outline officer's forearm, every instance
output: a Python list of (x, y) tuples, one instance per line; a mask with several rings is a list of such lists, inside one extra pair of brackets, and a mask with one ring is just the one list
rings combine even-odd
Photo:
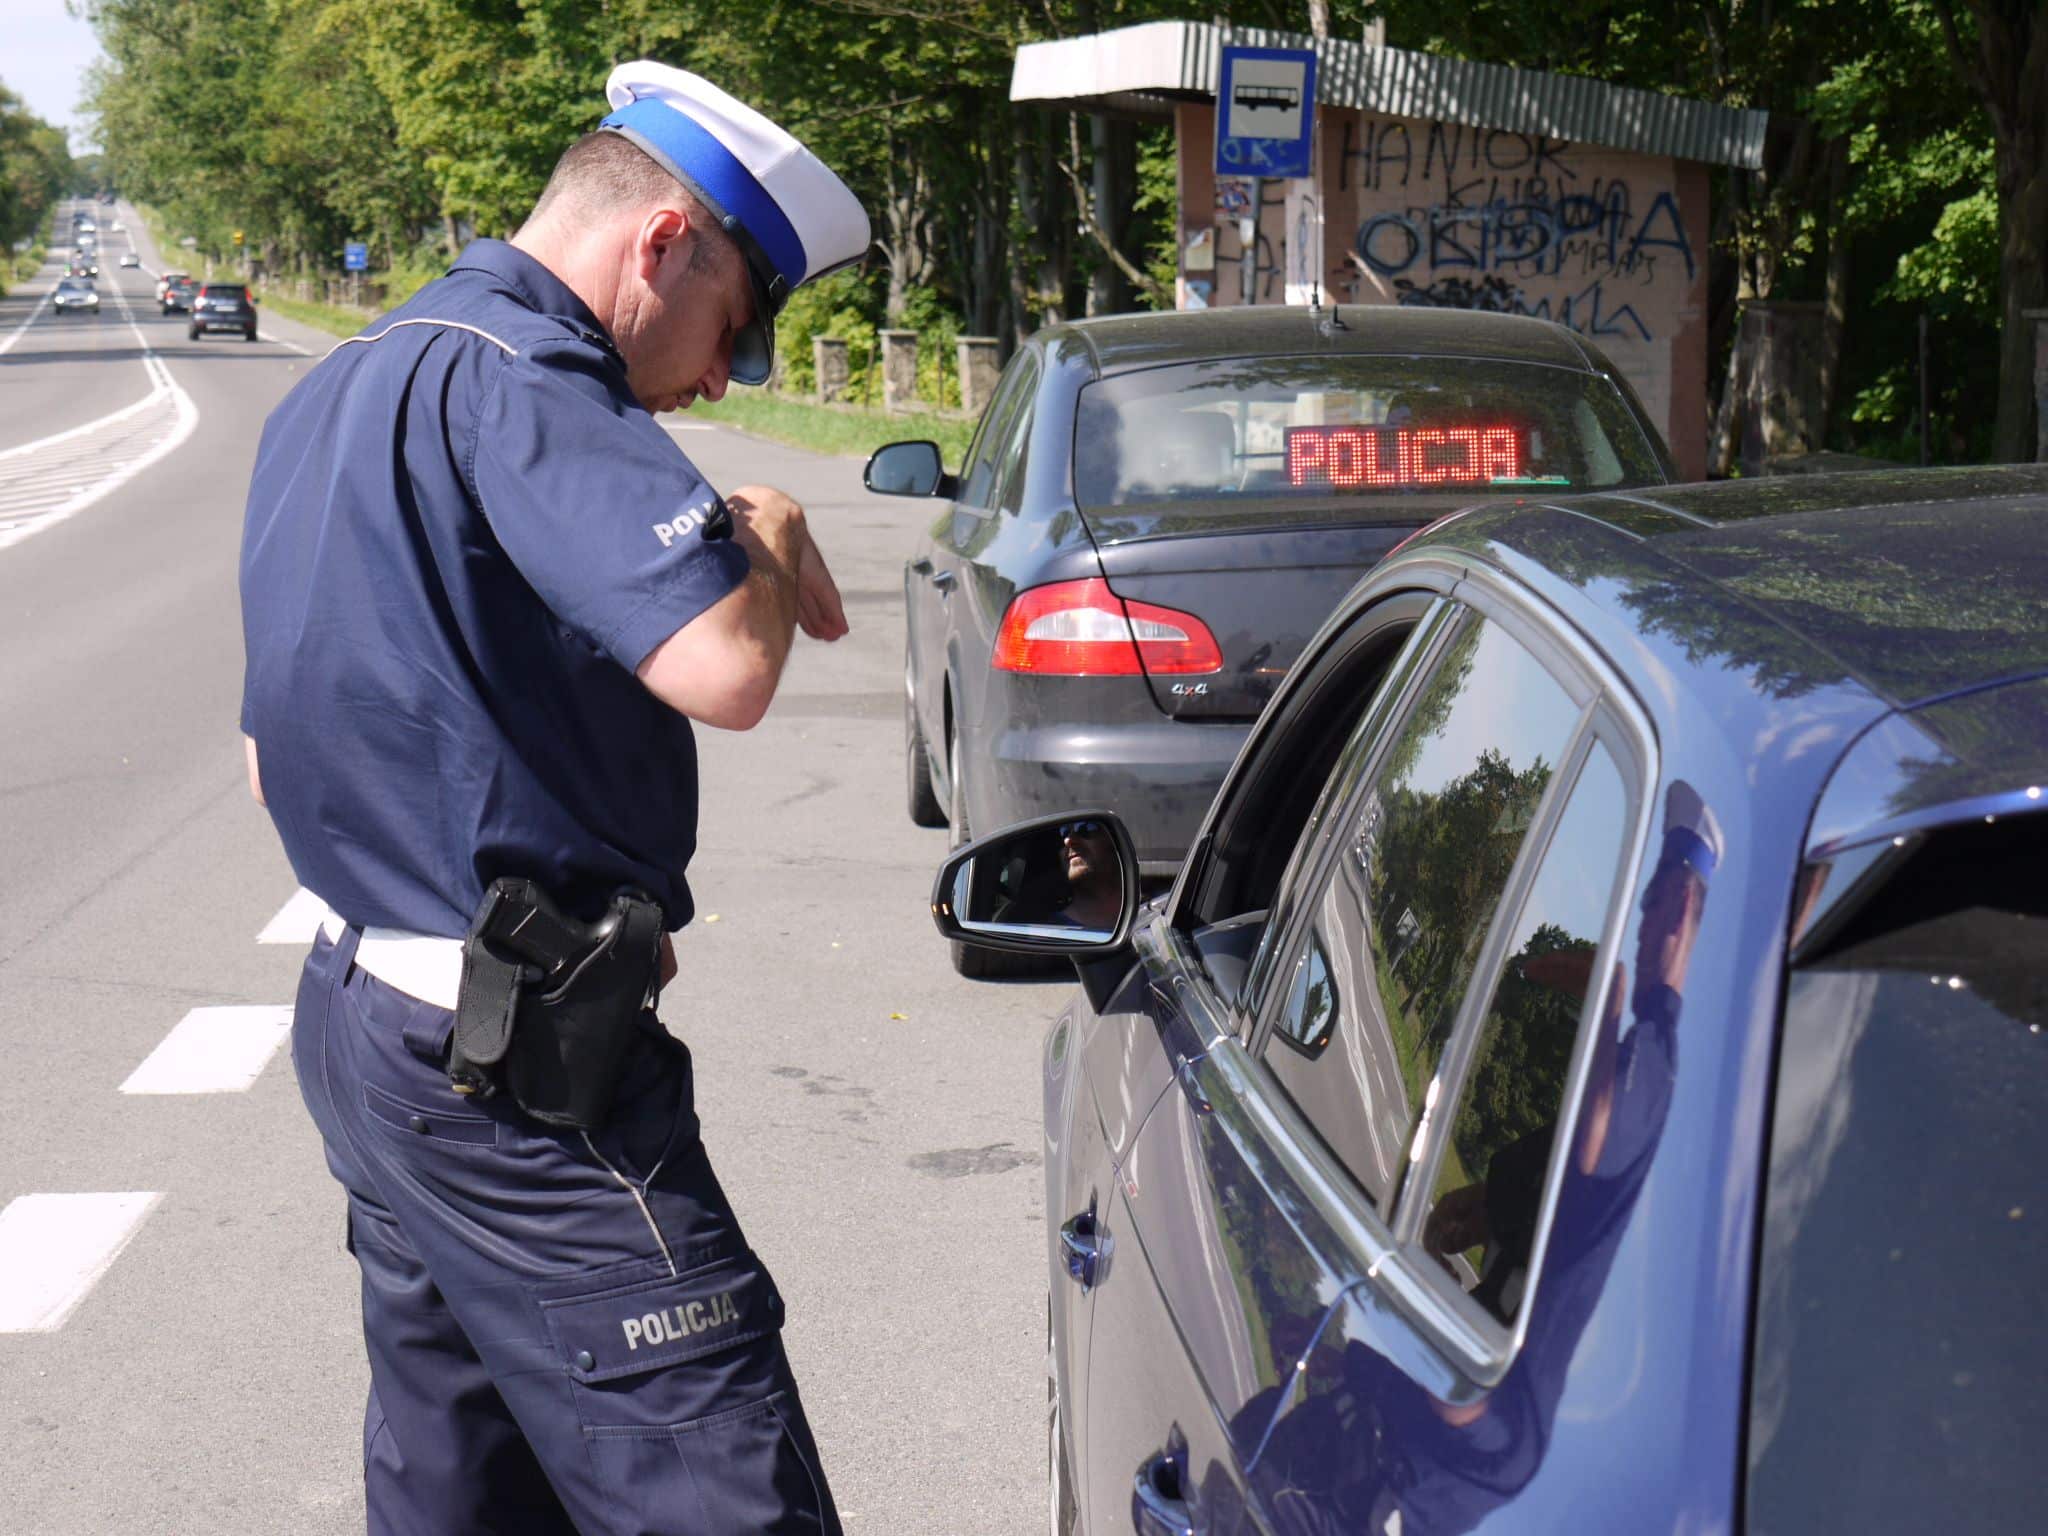
[(663, 642), (636, 669), (641, 681), (670, 707), (702, 723), (724, 729), (747, 730), (759, 722), (771, 702), (792, 642), (796, 604), (794, 579), (770, 559), (757, 559), (753, 571), (737, 588)]

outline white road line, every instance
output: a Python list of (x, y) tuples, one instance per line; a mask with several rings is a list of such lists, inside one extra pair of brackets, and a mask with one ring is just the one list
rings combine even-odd
[(685, 431), (696, 432), (717, 431), (717, 427), (710, 423), (678, 422), (664, 422), (664, 427), (670, 431), (681, 432)]
[(93, 505), (180, 446), (197, 426), (198, 409), (158, 356), (137, 324), (125, 294), (117, 285), (112, 291), (141, 352), (141, 361), (153, 387), (142, 399), (103, 418), (0, 452), (0, 550), (58, 523)]
[(260, 944), (310, 945), (328, 911), (327, 904), (312, 891), (300, 887), (257, 935), (256, 942)]
[(0, 1212), (0, 1333), (49, 1332), (60, 1328), (125, 1247), (162, 1194), (155, 1192), (32, 1194), (17, 1197)]
[(289, 1032), (294, 1009), (287, 1006), (215, 1006), (191, 1009), (119, 1088), (126, 1095), (155, 1095), (245, 1092), (253, 1085)]
[(41, 315), (48, 306), (55, 291), (54, 286), (43, 294), (29, 314), (4, 340), (0, 340), (0, 355), (3, 355), (14, 347), (24, 333)]

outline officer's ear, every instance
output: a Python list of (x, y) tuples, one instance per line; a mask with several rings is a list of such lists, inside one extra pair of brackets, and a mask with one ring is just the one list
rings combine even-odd
[(635, 260), (637, 274), (643, 282), (654, 285), (665, 267), (671, 267), (671, 278), (683, 269), (672, 264), (685, 261), (692, 222), (688, 214), (674, 207), (660, 206), (648, 211), (642, 218), (636, 239)]

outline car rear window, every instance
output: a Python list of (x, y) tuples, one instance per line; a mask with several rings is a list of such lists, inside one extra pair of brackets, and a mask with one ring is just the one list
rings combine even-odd
[(247, 290), (240, 285), (207, 284), (202, 291), (203, 296), (210, 298), (243, 298)]
[(2041, 1521), (2040, 1387), (2048, 1372), (2043, 1283), (2048, 1276), (2048, 879), (2048, 814), (1935, 833), (1826, 953), (1793, 972), (1785, 999), (1759, 1270), (1749, 1451), (1749, 1530), (1765, 1534), (1820, 1530), (2031, 1529)]
[(1211, 361), (1135, 371), (1090, 384), (1079, 395), (1075, 442), (1076, 497), (1084, 509), (1172, 499), (1291, 501), (1524, 490), (1606, 489), (1663, 482), (1662, 466), (1641, 422), (1612, 381), (1601, 375), (1547, 366), (1491, 360), (1355, 356), (1263, 357)]

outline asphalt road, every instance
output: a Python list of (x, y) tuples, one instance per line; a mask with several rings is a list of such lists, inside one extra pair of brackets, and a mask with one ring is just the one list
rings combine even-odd
[[(98, 318), (58, 318), (43, 304), (55, 266), (0, 301), (0, 1252), (0, 1302), (38, 1331), (0, 1331), (0, 1532), (339, 1533), (363, 1529), (359, 1452), (365, 1369), (342, 1208), (282, 1049), (257, 1054), (255, 1079), (242, 1091), (126, 1093), (122, 1087), (192, 1010), (289, 1005), (303, 945), (256, 941), (296, 889), (265, 815), (246, 795), (236, 722), (242, 662), (234, 566), (244, 492), (262, 419), (332, 340), (262, 313), (263, 340), (186, 340), (183, 316), (160, 317), (148, 273), (107, 266)], [(810, 455), (676, 419), (678, 441), (716, 483), (777, 482), (806, 503), (847, 598), (854, 634), (832, 648), (801, 641), (769, 718), (752, 733), (702, 732), (702, 841), (691, 874), (701, 917), (677, 941), (683, 977), (663, 1001), (668, 1024), (693, 1046), (705, 1140), (737, 1209), (789, 1301), (788, 1342), (849, 1531), (935, 1536), (1037, 1530), (1044, 1511), (1043, 1236), (1038, 1057), (1060, 986), (968, 984), (952, 974), (925, 905), (945, 834), (910, 827), (901, 792), (901, 563), (920, 515), (913, 504), (865, 497), (856, 462)], [(116, 1231), (70, 1289), (48, 1276), (79, 1207), (47, 1196), (132, 1195), (88, 1205)], [(235, 1015), (266, 1040), (273, 1015)]]

